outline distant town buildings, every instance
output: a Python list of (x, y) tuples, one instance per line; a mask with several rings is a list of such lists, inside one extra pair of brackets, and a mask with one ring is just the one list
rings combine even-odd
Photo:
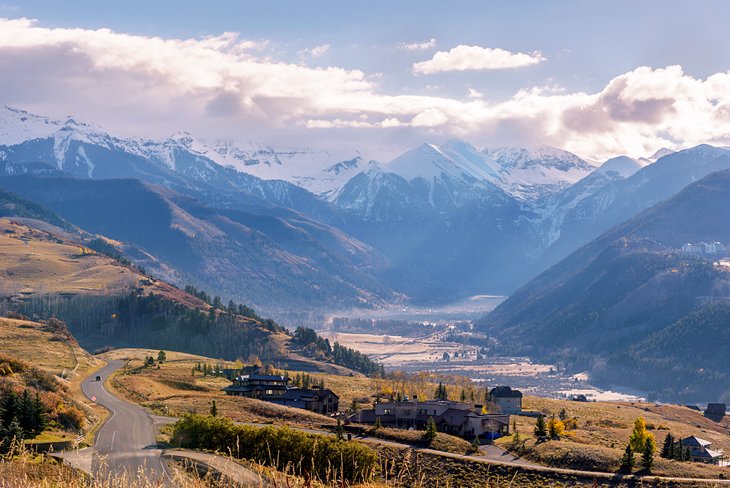
[(682, 251), (687, 253), (704, 255), (705, 254), (720, 254), (726, 252), (726, 246), (721, 243), (716, 241), (708, 243), (707, 242), (689, 243), (685, 243), (682, 247)]
[(409, 400), (377, 403), (374, 409), (361, 410), (347, 417), (349, 422), (373, 425), (379, 419), (382, 426), (406, 429), (424, 429), (429, 418), (434, 418), (438, 431), (467, 438), (492, 439), (509, 434), (510, 416), (506, 414), (489, 414), (482, 413), (482, 405), (471, 405), (459, 402), (447, 400), (432, 400), (420, 401), (415, 397)]
[(522, 400), (523, 396), (521, 392), (508, 386), (499, 386), (490, 390), (488, 397), (489, 402), (493, 403), (498, 408), (501, 413), (510, 414), (518, 414), (522, 412)]
[(234, 378), (231, 385), (222, 389), (227, 395), (248, 397), (286, 406), (303, 409), (313, 412), (326, 415), (337, 413), (339, 409), (339, 397), (329, 389), (323, 388), (295, 388), (289, 386), (290, 377), (277, 375), (247, 374)]

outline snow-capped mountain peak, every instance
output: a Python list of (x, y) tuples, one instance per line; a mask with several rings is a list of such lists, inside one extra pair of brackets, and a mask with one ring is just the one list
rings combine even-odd
[(453, 139), (441, 146), (430, 144), (423, 144), (403, 154), (384, 166), (385, 170), (396, 174), (409, 181), (419, 178), (429, 181), (444, 176), (465, 181), (497, 186), (521, 200), (533, 200), (545, 195), (558, 191), (576, 182), (591, 173), (595, 167), (572, 153), (548, 146), (539, 146), (532, 148), (507, 147), (489, 148), (479, 151), (466, 141)]
[(642, 160), (638, 160), (625, 156), (618, 156), (608, 160), (599, 167), (596, 171), (598, 173), (605, 173), (614, 172), (624, 178), (628, 178), (640, 169), (646, 165)]

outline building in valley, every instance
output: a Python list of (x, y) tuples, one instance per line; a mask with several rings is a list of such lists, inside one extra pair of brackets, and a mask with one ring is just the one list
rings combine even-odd
[(317, 387), (311, 388), (295, 388), (289, 386), (290, 378), (279, 375), (248, 374), (234, 378), (231, 385), (222, 389), (227, 395), (247, 397), (291, 407), (299, 408), (326, 415), (337, 413), (339, 409), (339, 398), (332, 390)]
[(491, 440), (509, 434), (510, 418), (508, 414), (488, 414), (482, 413), (482, 405), (476, 405), (472, 406), (464, 403), (446, 400), (429, 400), (419, 402), (416, 396), (410, 400), (377, 403), (374, 409), (361, 410), (349, 416), (347, 420), (353, 423), (374, 425), (379, 419), (382, 426), (406, 429), (425, 429), (429, 418), (434, 418), (438, 431), (470, 439), (476, 437), (482, 440)]
[(490, 390), (488, 397), (489, 402), (495, 405), (499, 411), (499, 412), (507, 414), (518, 414), (522, 412), (522, 400), (523, 396), (521, 392), (508, 386), (499, 386)]

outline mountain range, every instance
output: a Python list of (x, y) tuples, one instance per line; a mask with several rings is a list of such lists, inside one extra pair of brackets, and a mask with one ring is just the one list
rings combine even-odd
[(507, 294), (596, 237), (713, 171), (730, 168), (727, 150), (704, 146), (674, 153), (665, 149), (648, 158), (618, 157), (599, 165), (552, 147), (478, 149), (459, 139), (441, 145), (422, 144), (387, 162), (372, 161), (357, 150), (332, 152), (309, 149), (278, 149), (257, 144), (199, 140), (183, 132), (159, 140), (117, 137), (97, 126), (70, 117), (56, 120), (5, 107), (0, 114), (0, 187), (46, 206), (76, 225), (105, 233), (132, 249), (130, 260), (153, 267), (178, 284), (193, 283), (214, 293), (250, 303), (282, 320), (284, 311), (298, 310), (303, 318), (315, 311), (346, 310), (353, 307), (381, 307), (402, 303), (437, 305), (479, 294)]

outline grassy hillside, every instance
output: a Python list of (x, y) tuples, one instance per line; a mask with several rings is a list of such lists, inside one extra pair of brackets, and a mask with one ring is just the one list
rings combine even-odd
[(38, 394), (51, 421), (44, 432), (36, 438), (36, 442), (54, 442), (74, 439), (81, 431), (88, 432), (106, 413), (103, 409), (90, 403), (81, 393), (79, 386), (82, 379), (103, 364), (80, 347), (69, 333), (64, 324), (58, 321), (33, 322), (26, 320), (0, 318), (0, 384), (0, 388), (8, 388), (19, 394), (27, 389), (33, 397)]
[[(565, 431), (560, 441), (537, 443), (534, 434), (535, 419), (526, 417), (515, 417), (521, 441), (516, 446), (512, 435), (498, 440), (497, 444), (544, 465), (566, 468), (615, 472), (632, 431), (634, 421), (639, 417), (644, 418), (660, 449), (667, 434), (671, 433), (676, 439), (694, 435), (711, 442), (714, 449), (730, 450), (730, 418), (715, 420), (707, 418), (700, 412), (682, 406), (641, 403), (576, 402), (532, 397), (524, 398), (524, 408), (542, 412), (548, 417), (559, 416), (562, 410), (567, 418), (575, 421), (575, 427)], [(657, 452), (653, 474), (661, 476), (716, 478), (726, 473), (728, 468), (662, 459)]]
[(8, 297), (50, 294), (90, 294), (94, 295), (118, 293), (136, 284), (142, 277), (137, 273), (104, 256), (94, 253), (78, 244), (67, 241), (54, 234), (15, 222), (11, 219), (0, 219), (0, 295)]

